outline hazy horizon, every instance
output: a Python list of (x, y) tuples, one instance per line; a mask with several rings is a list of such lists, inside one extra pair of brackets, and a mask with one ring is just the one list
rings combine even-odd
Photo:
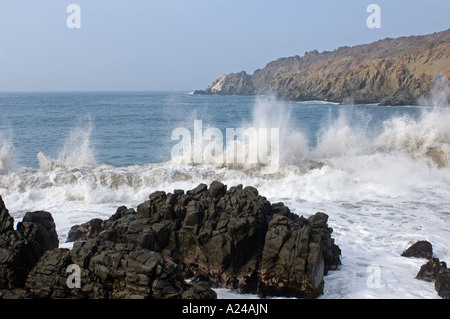
[[(169, 92), (190, 91), (206, 88), (215, 79), (223, 74), (244, 71), (250, 74), (276, 59), (296, 55), (303, 56), (306, 51), (331, 51), (343, 46), (352, 46), (369, 43), (383, 39), (414, 35), (424, 35), (449, 29), (448, 16), (450, 2), (443, 0), (387, 1), (367, 1), (353, 0), (339, 3), (329, 0), (318, 3), (303, 3), (299, 1), (243, 1), (231, 0), (226, 2), (205, 0), (185, 1), (104, 1), (73, 0), (69, 1), (43, 0), (38, 2), (29, 0), (0, 1), (0, 92)], [(378, 4), (381, 9), (381, 29), (369, 29), (366, 24), (367, 16), (366, 7), (372, 3)], [(70, 14), (65, 11), (70, 4), (77, 4), (81, 9), (81, 28), (69, 29), (65, 23)]]

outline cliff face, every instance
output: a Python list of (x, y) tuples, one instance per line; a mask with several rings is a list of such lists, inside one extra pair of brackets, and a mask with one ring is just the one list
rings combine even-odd
[(381, 40), (374, 43), (352, 47), (342, 47), (331, 52), (324, 52), (320, 53), (316, 51), (307, 52), (302, 58), (298, 56), (279, 59), (269, 63), (262, 69), (255, 71), (253, 75), (249, 75), (243, 71), (222, 76), (216, 80), (205, 91), (196, 91), (197, 94), (250, 95), (271, 93), (282, 99), (301, 101), (312, 100), (326, 100), (336, 102), (342, 102), (349, 97), (356, 103), (378, 103), (384, 105), (400, 105), (415, 104), (419, 98), (430, 95), (436, 75), (442, 74), (450, 80), (450, 28), (449, 30), (425, 36), (415, 36)]

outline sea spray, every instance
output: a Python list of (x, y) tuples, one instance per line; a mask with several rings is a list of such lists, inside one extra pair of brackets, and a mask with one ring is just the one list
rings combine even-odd
[(371, 116), (361, 111), (354, 107), (342, 107), (338, 109), (338, 118), (336, 119), (330, 114), (323, 120), (320, 128), (317, 133), (317, 143), (311, 151), (310, 158), (316, 161), (321, 161), (332, 158), (366, 154), (370, 153), (374, 150), (371, 148), (369, 124)]
[(296, 127), (292, 118), (292, 108), (282, 101), (278, 100), (270, 94), (269, 96), (257, 97), (254, 104), (252, 112), (252, 119), (251, 123), (242, 123), (243, 127), (267, 128), (272, 127), (279, 129), (280, 159), (280, 165), (283, 166), (291, 164), (301, 164), (308, 155), (308, 142), (301, 127)]
[(0, 130), (0, 175), (5, 174), (6, 174), (11, 171), (14, 170), (15, 166), (13, 159), (15, 150), (12, 142), (11, 133), (7, 134), (3, 133)]
[(431, 105), (431, 108), (423, 108), (420, 117), (416, 119), (409, 116), (395, 117), (389, 120), (384, 123), (384, 131), (375, 141), (377, 148), (383, 151), (402, 153), (407, 155), (416, 160), (424, 161), (431, 165), (435, 165), (439, 167), (449, 167), (450, 163), (450, 107), (448, 99), (450, 89), (449, 88), (445, 76), (440, 75), (435, 79), (431, 97), (420, 99), (419, 103), (423, 105)]
[(54, 169), (59, 167), (76, 168), (87, 166), (95, 166), (96, 164), (94, 149), (91, 138), (93, 129), (93, 124), (91, 118), (89, 117), (86, 119), (80, 119), (78, 125), (71, 130), (63, 146), (60, 150), (56, 160), (48, 159), (41, 151), (36, 155), (39, 163), (40, 169), (46, 172), (52, 171)]

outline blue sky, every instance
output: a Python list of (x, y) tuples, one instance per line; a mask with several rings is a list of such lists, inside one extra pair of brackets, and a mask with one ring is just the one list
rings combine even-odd
[[(187, 91), (206, 88), (214, 79), (223, 74), (245, 70), (250, 73), (277, 58), (302, 54), (315, 49), (322, 51), (371, 42), (388, 37), (428, 34), (450, 28), (450, 0), (341, 0), (302, 1), (298, 0), (126, 0), (0, 0), (0, 91), (166, 90), (182, 90)], [(373, 2), (381, 7), (381, 29), (369, 29), (366, 24), (367, 14), (366, 9)], [(81, 29), (67, 29), (66, 20), (69, 15), (66, 11), (67, 6), (73, 3), (81, 7)]]

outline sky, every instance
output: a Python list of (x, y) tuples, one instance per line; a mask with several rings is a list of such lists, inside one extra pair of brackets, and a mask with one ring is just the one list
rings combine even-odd
[[(351, 46), (368, 43), (382, 39), (439, 32), (450, 28), (450, 0), (322, 0), (312, 1), (288, 0), (91, 0), (0, 0), (0, 91), (192, 91), (196, 89), (205, 89), (215, 78), (228, 73), (244, 71), (251, 74), (277, 58), (297, 55), (301, 56), (309, 50), (331, 51), (342, 46)], [(366, 22), (369, 15), (366, 8), (371, 4), (377, 4), (380, 9), (380, 28), (369, 28)], [(80, 9), (80, 28), (68, 28), (67, 21), (73, 12), (65, 12), (70, 4), (77, 4)]]

